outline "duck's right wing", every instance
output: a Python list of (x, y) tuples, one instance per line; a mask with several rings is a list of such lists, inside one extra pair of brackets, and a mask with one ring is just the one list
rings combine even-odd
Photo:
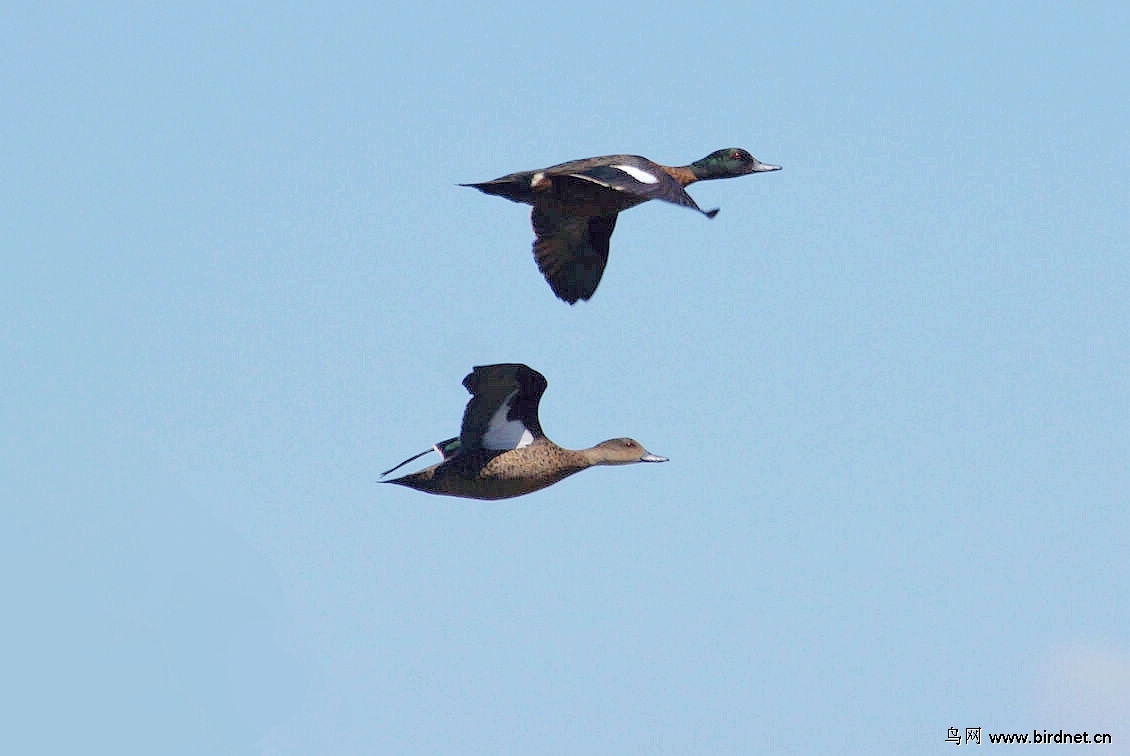
[(506, 450), (524, 447), (543, 435), (538, 416), (538, 404), (547, 384), (543, 375), (523, 364), (499, 364), (475, 367), (462, 383), (472, 395), (465, 409), (459, 442), (463, 451), (471, 451), (479, 449)]

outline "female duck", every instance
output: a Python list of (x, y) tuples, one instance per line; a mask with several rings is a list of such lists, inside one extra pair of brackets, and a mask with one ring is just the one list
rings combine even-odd
[[(438, 443), (433, 447), (444, 460), (424, 470), (385, 482), (406, 486), (429, 493), (479, 499), (500, 499), (518, 496), (542, 489), (593, 465), (619, 465), (640, 462), (666, 462), (666, 458), (649, 453), (635, 440), (628, 438), (610, 439), (588, 449), (570, 450), (558, 446), (543, 435), (538, 416), (538, 405), (548, 382), (540, 373), (523, 364), (499, 364), (475, 367), (462, 383), (472, 395), (465, 409), (460, 436)], [(425, 450), (387, 471), (382, 476), (423, 455)]]

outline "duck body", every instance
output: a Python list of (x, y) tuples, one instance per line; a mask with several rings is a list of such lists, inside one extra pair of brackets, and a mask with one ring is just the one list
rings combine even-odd
[[(594, 465), (616, 465), (640, 462), (663, 462), (667, 459), (651, 454), (636, 441), (627, 438), (611, 439), (588, 449), (574, 450), (562, 448), (544, 436), (537, 415), (541, 395), (547, 385), (543, 375), (522, 364), (501, 364), (476, 367), (464, 380), (464, 384), (473, 395), (466, 408), (460, 436), (436, 444), (433, 448), (444, 460), (423, 470), (386, 481), (429, 493), (487, 500), (510, 498), (539, 490)], [(425, 451), (388, 470), (386, 474), (429, 452)]]
[(610, 238), (619, 213), (651, 199), (658, 199), (693, 209), (712, 219), (719, 210), (703, 211), (684, 188), (695, 181), (734, 177), (751, 173), (779, 170), (779, 166), (763, 164), (743, 149), (731, 148), (717, 151), (687, 166), (664, 166), (639, 155), (613, 155), (570, 161), (539, 170), (512, 173), (491, 181), (463, 185), (517, 202), (532, 205), (531, 221), (535, 234), (533, 249), (536, 262), (557, 296), (570, 304), (591, 298), (607, 264)]
[(544, 437), (524, 447), (507, 451), (481, 450), (461, 454), (412, 474), (388, 482), (406, 486), (430, 493), (488, 500), (511, 498), (540, 490), (590, 466), (579, 452), (561, 448)]
[(578, 214), (599, 214), (618, 213), (654, 198), (664, 199), (704, 212), (682, 188), (697, 180), (688, 169), (664, 166), (638, 155), (612, 155), (570, 161), (539, 170), (523, 171), (500, 177), (492, 181), (463, 185), (476, 188), (485, 193), (504, 197), (513, 201), (536, 206), (555, 201)]

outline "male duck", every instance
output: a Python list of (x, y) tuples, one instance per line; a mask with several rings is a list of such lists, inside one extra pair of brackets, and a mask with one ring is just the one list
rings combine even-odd
[[(617, 465), (641, 462), (666, 462), (666, 458), (649, 453), (635, 440), (628, 438), (610, 439), (588, 449), (572, 450), (561, 448), (544, 436), (538, 417), (538, 405), (548, 383), (542, 374), (523, 364), (499, 364), (475, 367), (462, 383), (472, 395), (465, 409), (460, 436), (436, 444), (433, 448), (444, 460), (424, 470), (385, 482), (406, 486), (429, 493), (479, 499), (500, 499), (518, 496), (544, 488), (593, 465)], [(431, 450), (427, 450), (408, 459), (381, 475), (386, 475)]]
[(703, 211), (683, 188), (696, 181), (729, 178), (755, 173), (780, 170), (780, 166), (760, 162), (744, 149), (730, 148), (716, 151), (691, 165), (677, 167), (665, 166), (636, 155), (614, 155), (571, 161), (540, 170), (513, 173), (488, 182), (463, 184), (513, 201), (532, 205), (531, 221), (536, 237), (533, 247), (536, 262), (557, 296), (570, 304), (592, 296), (601, 278), (609, 253), (609, 240), (620, 212), (652, 199), (659, 199), (694, 209), (713, 219), (719, 210)]

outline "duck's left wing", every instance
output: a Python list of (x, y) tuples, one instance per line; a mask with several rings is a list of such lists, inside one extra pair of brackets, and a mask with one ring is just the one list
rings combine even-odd
[(600, 165), (569, 173), (564, 179), (592, 183), (645, 200), (658, 199), (696, 210), (712, 218), (719, 210), (703, 211), (679, 182), (662, 170), (641, 167), (626, 161), (625, 162)]

